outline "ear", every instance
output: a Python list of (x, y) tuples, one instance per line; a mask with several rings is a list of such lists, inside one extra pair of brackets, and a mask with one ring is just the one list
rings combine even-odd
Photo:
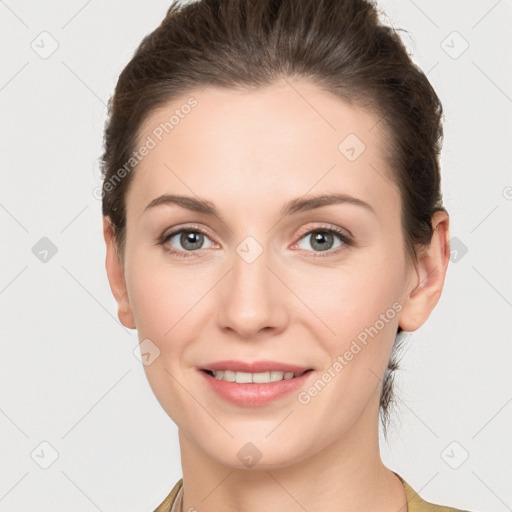
[(103, 216), (103, 230), (106, 247), (106, 262), (105, 262), (107, 274), (111, 290), (118, 305), (118, 316), (121, 323), (127, 328), (136, 329), (134, 317), (129, 300), (124, 274), (123, 265), (118, 254), (115, 239), (114, 230), (109, 216)]
[(433, 234), (431, 242), (428, 247), (419, 249), (418, 260), (415, 266), (416, 275), (414, 287), (405, 299), (398, 323), (403, 330), (411, 332), (416, 330), (424, 324), (438, 302), (442, 292), (450, 254), (449, 227), (449, 217), (445, 209), (434, 213), (432, 220)]

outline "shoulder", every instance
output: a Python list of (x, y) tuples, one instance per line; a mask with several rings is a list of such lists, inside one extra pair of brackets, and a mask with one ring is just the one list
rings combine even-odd
[(178, 493), (182, 486), (183, 480), (182, 477), (174, 486), (171, 491), (161, 504), (157, 506), (154, 512), (170, 512), (175, 500)]
[(407, 497), (408, 512), (474, 512), (471, 511), (460, 509), (449, 506), (436, 504), (426, 501), (399, 475), (395, 472), (397, 476), (402, 482), (404, 486)]

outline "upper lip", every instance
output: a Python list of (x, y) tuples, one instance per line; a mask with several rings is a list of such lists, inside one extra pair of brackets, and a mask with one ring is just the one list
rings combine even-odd
[(299, 373), (312, 369), (304, 366), (290, 364), (274, 361), (261, 360), (261, 361), (248, 362), (231, 360), (225, 360), (207, 364), (200, 369), (205, 370), (215, 371), (220, 370), (226, 370), (253, 373), (258, 373), (272, 371), (277, 371)]

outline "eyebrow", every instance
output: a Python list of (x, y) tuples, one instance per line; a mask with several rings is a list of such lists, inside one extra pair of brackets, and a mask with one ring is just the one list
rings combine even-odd
[[(364, 201), (346, 194), (333, 193), (306, 197), (295, 198), (284, 205), (280, 212), (282, 217), (295, 213), (306, 211), (326, 206), (337, 204), (350, 204), (362, 207), (375, 214), (376, 213), (372, 206)], [(154, 199), (146, 206), (144, 211), (163, 205), (176, 205), (191, 211), (217, 216), (223, 223), (224, 220), (211, 201), (196, 198), (189, 196), (165, 194)]]

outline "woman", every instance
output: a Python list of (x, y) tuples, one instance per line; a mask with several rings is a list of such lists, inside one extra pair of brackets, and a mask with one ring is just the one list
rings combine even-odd
[(375, 6), (363, 0), (201, 0), (185, 5), (173, 4), (159, 27), (145, 38), (120, 76), (111, 104), (105, 135), (103, 205), (107, 273), (122, 324), (138, 331), (145, 372), (158, 401), (178, 426), (183, 476), (155, 511), (205, 510), (212, 511), (295, 510), (324, 511), (457, 511), (425, 502), (400, 475), (384, 466), (379, 453), (378, 433), (379, 413), (385, 430), (393, 397), (392, 378), (403, 334), (423, 325), (440, 299), (449, 257), (449, 217), (442, 205), (438, 159), (442, 138), (442, 105), (424, 74), (413, 64), (395, 31), (380, 24)]

